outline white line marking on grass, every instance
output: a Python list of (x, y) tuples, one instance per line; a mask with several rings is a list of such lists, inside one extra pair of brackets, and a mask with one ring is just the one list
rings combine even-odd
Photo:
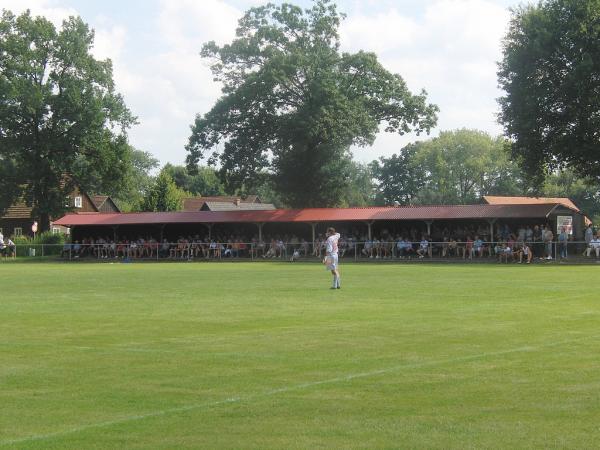
[(107, 427), (135, 421), (183, 412), (220, 406), (230, 404), (246, 402), (279, 394), (297, 391), (312, 387), (351, 381), (353, 380), (381, 375), (404, 369), (409, 369), (440, 365), (454, 362), (469, 361), (495, 356), (540, 350), (544, 348), (579, 342), (587, 340), (598, 339), (600, 335), (586, 336), (534, 346), (524, 346), (510, 349), (452, 358), (403, 364), (377, 370), (356, 373), (343, 376), (278, 388), (242, 397), (233, 397), (217, 401), (187, 405), (148, 413), (123, 417), (112, 420), (88, 424), (56, 432), (0, 441), (0, 446), (4, 446), (59, 437), (91, 429)]

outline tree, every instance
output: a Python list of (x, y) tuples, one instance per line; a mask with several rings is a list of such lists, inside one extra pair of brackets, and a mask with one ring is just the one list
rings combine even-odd
[(600, 216), (600, 185), (597, 180), (586, 178), (579, 176), (571, 169), (567, 169), (562, 171), (551, 173), (546, 177), (541, 195), (549, 197), (567, 197), (574, 201), (587, 215), (594, 218), (594, 220)]
[[(424, 186), (417, 196), (420, 203), (465, 204), (476, 202), (481, 196), (494, 193), (501, 193), (505, 195), (515, 195), (522, 192), (518, 167), (510, 161), (509, 156), (505, 151), (504, 140), (500, 138), (493, 138), (486, 133), (478, 130), (461, 129), (459, 130), (442, 132), (438, 137), (422, 143), (415, 156), (415, 163), (424, 170)], [(511, 190), (502, 192), (503, 189)]]
[(596, 0), (544, 0), (535, 5), (522, 6), (514, 9), (509, 29), (503, 44), (503, 58), (499, 66), (499, 83), (506, 93), (499, 101), (501, 110), (500, 119), (504, 126), (506, 135), (512, 140), (512, 155), (521, 160), (524, 169), (528, 174), (531, 185), (541, 189), (546, 172), (570, 166), (583, 176), (600, 177), (600, 93), (600, 2)]
[(293, 207), (332, 206), (339, 204), (341, 197), (349, 182), (345, 169), (350, 159), (349, 147), (353, 145), (364, 146), (372, 144), (381, 124), (390, 132), (404, 133), (429, 131), (436, 123), (437, 106), (426, 103), (426, 92), (412, 95), (401, 76), (387, 71), (378, 61), (376, 55), (361, 51), (354, 54), (340, 53), (338, 28), (343, 17), (330, 0), (316, 0), (311, 8), (304, 10), (291, 4), (269, 5), (250, 9), (239, 22), (236, 37), (232, 43), (221, 47), (212, 42), (203, 45), (202, 56), (212, 59), (212, 70), (216, 80), (223, 83), (223, 95), (208, 113), (196, 116), (188, 146), (187, 166), (195, 167), (200, 159), (207, 158), (211, 164), (219, 160), (229, 189), (256, 184), (253, 180), (255, 174), (267, 171), (272, 174), (273, 182), (284, 202)]
[(348, 186), (342, 198), (342, 206), (349, 207), (364, 207), (374, 205), (375, 199), (375, 189), (371, 167), (369, 165), (351, 161), (347, 169), (348, 179)]
[(415, 201), (420, 191), (424, 188), (425, 182), (425, 174), (422, 168), (416, 164), (415, 156), (420, 145), (412, 143), (402, 149), (398, 154), (394, 154), (388, 158), (383, 157), (370, 163), (373, 176), (377, 180), (376, 195), (377, 203), (391, 205), (397, 202), (402, 205), (408, 205)]
[(154, 178), (150, 173), (159, 166), (159, 161), (148, 152), (131, 148), (130, 157), (131, 163), (126, 174), (122, 185), (112, 194), (118, 203), (121, 210), (126, 212), (139, 210), (144, 199), (150, 188), (154, 182)]
[(183, 202), (183, 198), (190, 195), (190, 194), (178, 188), (167, 170), (162, 169), (158, 176), (153, 184), (148, 191), (142, 202), (141, 207), (142, 211), (155, 212), (160, 212), (177, 211), (182, 209)]
[(483, 131), (462, 129), (460, 130), (441, 132), (438, 137), (408, 145), (398, 154), (372, 163), (374, 177), (377, 181), (377, 199), (391, 205), (395, 200), (401, 204), (464, 204), (476, 202), (484, 195), (522, 195), (523, 191), (521, 174), (518, 166), (510, 160), (503, 138), (493, 138)]
[(197, 168), (191, 174), (185, 166), (179, 166), (166, 164), (163, 169), (169, 173), (173, 179), (177, 187), (194, 195), (209, 196), (215, 196), (224, 195), (224, 188), (216, 172), (213, 168), (203, 166)]
[(130, 163), (126, 131), (135, 121), (120, 95), (114, 91), (111, 60), (98, 61), (90, 54), (95, 34), (79, 17), (69, 17), (58, 31), (52, 23), (41, 17), (32, 17), (28, 11), (17, 17), (8, 11), (3, 11), (0, 23), (0, 165), (11, 173), (9, 177), (0, 177), (0, 211), (21, 198), (33, 207), (33, 215), (39, 220), (42, 231), (48, 229), (50, 217), (63, 214), (66, 209), (65, 198), (77, 186), (86, 191), (90, 185), (99, 185), (111, 192), (121, 183)]

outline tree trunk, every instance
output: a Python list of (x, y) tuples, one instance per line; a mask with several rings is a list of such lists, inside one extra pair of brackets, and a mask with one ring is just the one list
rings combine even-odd
[(38, 230), (40, 233), (43, 232), (50, 231), (50, 218), (48, 213), (41, 213), (40, 216), (38, 226)]

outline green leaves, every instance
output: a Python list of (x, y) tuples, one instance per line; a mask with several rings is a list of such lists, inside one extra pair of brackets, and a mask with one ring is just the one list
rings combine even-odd
[(501, 109), (500, 120), (504, 125), (507, 136), (511, 139), (513, 156), (521, 160), (524, 168), (529, 175), (529, 184), (539, 189), (547, 172), (566, 167), (572, 167), (582, 176), (600, 177), (600, 137), (597, 131), (600, 127), (600, 46), (600, 3), (596, 0), (547, 0), (535, 6), (520, 7), (514, 10), (509, 31), (504, 41), (504, 54), (498, 71), (499, 83), (506, 93), (499, 101)]
[(166, 170), (162, 170), (155, 181), (154, 185), (150, 187), (142, 203), (141, 207), (142, 211), (157, 212), (177, 211), (182, 209), (183, 202), (183, 198), (188, 194), (177, 187), (170, 174)]
[(228, 191), (255, 184), (265, 171), (272, 173), (275, 187), (289, 206), (333, 206), (341, 203), (343, 190), (349, 187), (348, 164), (350, 159), (349, 148), (353, 145), (363, 146), (372, 145), (381, 123), (386, 124), (386, 131), (402, 134), (409, 132), (428, 132), (436, 123), (437, 106), (427, 104), (425, 91), (418, 95), (411, 94), (400, 76), (384, 69), (373, 53), (340, 54), (338, 29), (343, 16), (330, 0), (318, 0), (307, 10), (288, 4), (276, 5), (272, 4), (250, 9), (240, 21), (235, 40), (221, 48), (212, 41), (203, 46), (202, 56), (211, 59), (214, 77), (223, 83), (223, 95), (208, 113), (197, 116), (188, 145), (187, 165), (194, 168), (202, 158), (222, 165), (221, 173)]
[(83, 189), (92, 189), (111, 193), (118, 189), (131, 163), (126, 131), (136, 121), (120, 95), (114, 91), (111, 61), (97, 61), (90, 53), (95, 35), (79, 17), (69, 17), (58, 31), (52, 23), (41, 17), (33, 17), (27, 12), (17, 17), (4, 10), (0, 23), (0, 123), (0, 161), (11, 162), (15, 176), (8, 178), (0, 177), (0, 190), (4, 193), (0, 199), (0, 210), (9, 206), (17, 199), (23, 198), (33, 206), (34, 216), (42, 218), (42, 227), (49, 227), (48, 218), (65, 213), (65, 198), (76, 184)]
[(510, 161), (501, 138), (494, 139), (482, 131), (463, 129), (459, 130), (442, 132), (438, 137), (406, 146), (399, 154), (372, 162), (374, 177), (379, 181), (377, 198), (388, 205), (397, 201), (401, 204), (464, 204), (475, 203), (484, 195), (522, 195), (522, 178), (518, 166)]

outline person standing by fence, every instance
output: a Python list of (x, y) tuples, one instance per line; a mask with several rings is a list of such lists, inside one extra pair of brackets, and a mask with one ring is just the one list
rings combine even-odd
[(588, 250), (590, 247), (592, 239), (594, 238), (593, 227), (592, 223), (589, 223), (585, 231), (584, 240), (585, 238), (585, 248), (583, 254), (583, 256), (589, 256), (589, 252)]
[(562, 259), (566, 259), (567, 257), (567, 249), (568, 241), (569, 237), (565, 227), (563, 226), (559, 235), (558, 238), (560, 253), (560, 258)]
[(543, 232), (544, 245), (545, 245), (546, 258), (547, 260), (551, 260), (553, 259), (552, 254), (552, 245), (554, 236), (551, 230), (550, 226), (546, 226)]

